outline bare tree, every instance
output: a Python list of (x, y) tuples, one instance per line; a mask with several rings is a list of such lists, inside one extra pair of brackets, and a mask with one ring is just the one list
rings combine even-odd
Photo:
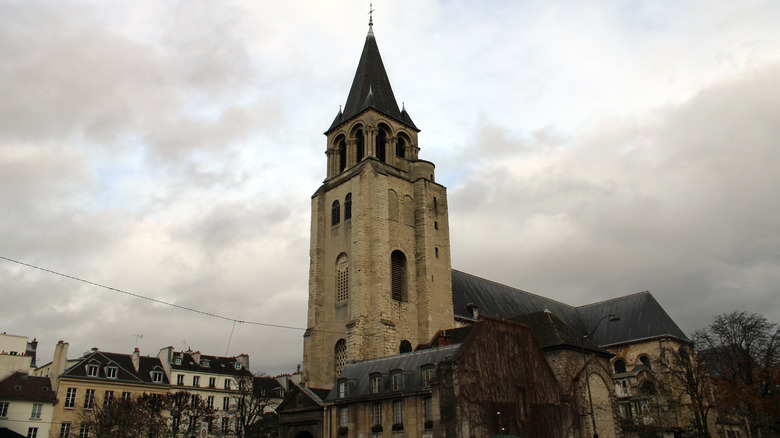
[(711, 325), (701, 332), (699, 340), (704, 357), (707, 361), (713, 374), (718, 410), (723, 413), (733, 412), (744, 417), (747, 421), (750, 435), (755, 437), (776, 434), (780, 434), (780, 372), (779, 331), (776, 323), (771, 323), (762, 315), (743, 312), (735, 312), (717, 316)]
[(206, 405), (201, 396), (184, 391), (166, 394), (164, 401), (164, 405), (167, 411), (167, 436), (174, 438), (181, 436), (185, 437), (197, 435), (199, 425), (201, 421), (213, 419), (214, 413), (214, 409)]
[(160, 436), (166, 431), (164, 412), (164, 401), (163, 396), (156, 394), (145, 394), (135, 399), (130, 398), (110, 400), (93, 408), (81, 410), (79, 414), (81, 425), (88, 428), (90, 436), (98, 438), (134, 438), (140, 436)]
[(278, 417), (273, 410), (274, 398), (273, 388), (265, 383), (274, 380), (266, 377), (249, 375), (237, 378), (238, 389), (234, 392), (229, 413), (233, 420), (231, 432), (240, 438), (255, 438), (276, 437)]

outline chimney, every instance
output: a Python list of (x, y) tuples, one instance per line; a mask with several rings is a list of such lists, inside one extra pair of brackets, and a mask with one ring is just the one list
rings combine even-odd
[(60, 339), (55, 347), (55, 349), (50, 372), (50, 378), (52, 382), (53, 389), (56, 393), (58, 387), (60, 375), (64, 373), (67, 362), (67, 355), (69, 344)]
[(200, 351), (195, 351), (197, 352), (192, 352), (191, 355), (196, 364), (199, 365), (200, 363), (200, 359), (201, 355)]
[(250, 370), (249, 363), (249, 356), (246, 354), (240, 354), (240, 355), (236, 357), (237, 362), (239, 362), (242, 366), (242, 367), (248, 371)]
[(139, 371), (140, 361), (140, 352), (139, 348), (136, 347), (132, 355), (132, 362), (134, 369), (136, 373)]
[(170, 376), (171, 374), (171, 363), (173, 362), (174, 350), (175, 349), (171, 346), (165, 347), (160, 350), (158, 354), (158, 358), (159, 358), (167, 375)]

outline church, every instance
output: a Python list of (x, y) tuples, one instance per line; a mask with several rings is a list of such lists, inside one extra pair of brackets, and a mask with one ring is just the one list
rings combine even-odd
[(458, 271), (451, 268), (447, 192), (436, 180), (434, 164), (420, 158), (419, 130), (405, 108), (396, 103), (371, 23), (346, 103), (326, 131), (326, 177), (312, 197), (308, 316), (304, 342), (302, 382), (279, 406), (281, 438), (329, 437), (488, 436), (502, 434), (522, 436), (621, 436), (619, 418), (641, 415), (642, 408), (630, 386), (639, 387), (664, 347), (690, 341), (648, 291), (577, 307)]

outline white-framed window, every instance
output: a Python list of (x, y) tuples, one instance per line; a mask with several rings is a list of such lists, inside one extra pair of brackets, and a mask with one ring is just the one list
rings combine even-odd
[(342, 381), (338, 383), (339, 393), (339, 398), (345, 398), (347, 395), (347, 386), (348, 382), (346, 381)]
[(177, 385), (183, 386), (184, 384), (184, 375), (182, 374), (178, 374), (177, 377)]
[(231, 388), (231, 380), (229, 379), (225, 379), (224, 384), (224, 389), (230, 390)]
[(241, 370), (242, 367), (240, 362), (235, 362), (234, 365), (234, 369), (239, 370)]
[(66, 394), (66, 398), (64, 407), (67, 408), (71, 408), (75, 407), (75, 403), (77, 392), (77, 388), (68, 388)]
[(81, 426), (80, 424), (79, 434), (79, 438), (89, 438), (89, 426), (87, 425), (82, 424)]
[(382, 423), (382, 404), (379, 402), (377, 402), (372, 404), (372, 419), (373, 425), (383, 424)]
[(181, 365), (182, 361), (183, 360), (179, 357), (175, 357), (177, 358), (174, 358), (174, 364), (179, 365)]
[(200, 376), (193, 376), (192, 383), (193, 381), (192, 386), (195, 387), (199, 387), (199, 384)]
[(38, 427), (29, 427), (28, 429), (27, 438), (37, 438), (38, 432)]
[(400, 391), (402, 388), (402, 376), (401, 372), (393, 372), (392, 375), (392, 390), (395, 391)]
[(84, 403), (83, 407), (86, 409), (91, 409), (94, 407), (95, 395), (95, 390), (93, 389), (87, 389), (85, 395)]
[(209, 388), (215, 388), (216, 386), (216, 377), (210, 377), (209, 380)]
[(206, 359), (202, 359), (200, 362), (200, 365), (203, 367), (210, 367), (210, 361)]
[(224, 397), (223, 400), (223, 410), (227, 411), (230, 407), (230, 398), (228, 397)]
[(370, 377), (371, 393), (372, 394), (377, 394), (380, 392), (381, 388), (381, 375), (375, 375)]
[(153, 371), (152, 374), (152, 381), (155, 383), (162, 383), (163, 381), (163, 372), (161, 371)]
[(39, 404), (35, 403), (37, 404), (33, 404), (31, 415), (30, 419), (40, 419), (42, 410), (43, 404)]
[(87, 365), (87, 376), (92, 377), (98, 377), (99, 373), (99, 366), (95, 364), (89, 364), (91, 365)]
[(118, 370), (118, 368), (116, 367), (110, 366), (112, 367), (107, 367), (105, 371), (106, 373), (106, 377), (109, 378), (117, 378)]
[(434, 374), (434, 368), (432, 367), (427, 367), (422, 370), (422, 376), (423, 386), (426, 387), (431, 386), (431, 381), (433, 380)]
[(104, 406), (108, 406), (113, 402), (114, 392), (113, 390), (106, 390), (104, 394), (103, 404)]
[(395, 400), (393, 403), (393, 424), (403, 424), (403, 400)]
[(9, 403), (10, 402), (0, 402), (0, 418), (6, 418), (8, 413)]
[(131, 399), (131, 393), (129, 392), (123, 392), (122, 395), (122, 399), (126, 401)]
[(70, 422), (63, 422), (60, 429), (59, 438), (70, 438), (71, 424)]
[(209, 396), (208, 395), (206, 404), (207, 408), (212, 409), (213, 409), (214, 405), (214, 396)]
[(345, 406), (340, 408), (339, 413), (339, 425), (342, 426), (347, 426), (349, 421), (349, 407)]

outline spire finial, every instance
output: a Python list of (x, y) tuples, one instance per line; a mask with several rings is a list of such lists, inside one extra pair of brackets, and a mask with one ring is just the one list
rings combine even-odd
[(370, 16), (369, 22), (369, 26), (372, 26), (373, 24), (373, 13), (374, 11), (373, 6), (371, 1), (370, 4), (369, 16)]

